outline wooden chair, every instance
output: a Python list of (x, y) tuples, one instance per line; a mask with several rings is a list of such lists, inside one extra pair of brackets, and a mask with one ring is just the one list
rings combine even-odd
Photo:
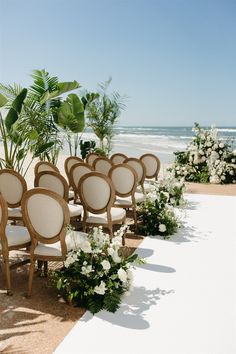
[(141, 156), (140, 159), (144, 164), (146, 169), (146, 179), (153, 179), (157, 180), (160, 169), (161, 164), (160, 163), (160, 159), (156, 156), (153, 154), (148, 153)]
[(71, 188), (70, 173), (71, 168), (76, 164), (85, 162), (83, 160), (83, 159), (76, 156), (70, 156), (67, 158), (66, 159), (64, 163), (64, 167), (69, 183), (69, 185)]
[(45, 161), (40, 161), (35, 165), (34, 170), (35, 176), (39, 173), (43, 171), (54, 171), (58, 173), (60, 173), (59, 169), (53, 164), (49, 162)]
[(35, 260), (44, 261), (64, 261), (68, 252), (71, 250), (76, 248), (82, 238), (86, 238), (86, 234), (80, 232), (72, 231), (68, 232), (67, 227), (70, 222), (70, 215), (68, 205), (64, 199), (56, 193), (42, 188), (36, 188), (28, 191), (24, 196), (22, 202), (22, 211), (25, 223), (29, 231), (31, 237), (30, 260), (29, 280), (28, 289), (28, 296), (30, 296), (32, 292), (32, 287), (35, 264)]
[(83, 210), (82, 206), (78, 205), (70, 204), (68, 203), (69, 187), (67, 182), (65, 178), (61, 175), (56, 172), (50, 171), (43, 171), (39, 173), (38, 173), (35, 178), (34, 185), (36, 187), (41, 187), (56, 193), (62, 197), (68, 204), (69, 211), (71, 220), (72, 219), (76, 219), (80, 217)]
[(87, 163), (78, 163), (74, 165), (73, 165), (71, 169), (70, 170), (70, 175), (71, 185), (73, 189), (75, 197), (74, 200), (75, 204), (76, 202), (80, 202), (80, 200), (78, 200), (79, 196), (79, 192), (78, 190), (81, 177), (86, 174), (94, 171), (93, 167), (91, 166)]
[(127, 209), (132, 209), (134, 218), (135, 229), (137, 229), (137, 222), (136, 203), (144, 200), (145, 196), (140, 193), (136, 193), (137, 183), (137, 175), (134, 169), (130, 166), (126, 164), (119, 164), (112, 167), (109, 172), (109, 176), (111, 179), (115, 188), (116, 198), (114, 205), (114, 207), (122, 208)]
[(0, 254), (2, 254), (5, 271), (7, 288), (7, 294), (10, 295), (12, 294), (11, 289), (11, 285), (10, 268), (21, 265), (25, 263), (25, 261), (16, 264), (10, 267), (9, 260), (9, 255), (10, 251), (25, 248), (30, 246), (31, 240), (29, 233), (26, 227), (21, 226), (17, 226), (7, 225), (8, 219), (8, 207), (6, 202), (0, 193)]
[(113, 163), (106, 157), (99, 157), (95, 159), (93, 163), (93, 167), (95, 171), (101, 173), (105, 175), (108, 175), (109, 171), (113, 165)]
[(146, 174), (146, 170), (145, 166), (141, 160), (136, 158), (128, 158), (124, 161), (130, 166), (133, 167), (137, 174), (138, 180), (137, 179), (138, 184), (141, 188), (140, 190), (138, 187), (137, 192), (144, 193), (144, 183)]
[(21, 203), (22, 198), (24, 194), (27, 190), (27, 185), (25, 179), (17, 172), (13, 170), (9, 169), (2, 169), (0, 172), (0, 192), (7, 203), (8, 207), (8, 219), (13, 221), (22, 220)]
[(100, 157), (100, 155), (96, 153), (93, 152), (89, 153), (86, 157), (86, 163), (87, 163), (92, 166), (95, 159), (99, 157)]
[(123, 163), (128, 157), (125, 154), (121, 153), (114, 153), (110, 158), (111, 161), (114, 165)]
[(126, 214), (125, 210), (113, 207), (115, 200), (115, 190), (113, 185), (111, 179), (104, 175), (100, 173), (96, 172), (91, 172), (85, 175), (80, 179), (79, 191), (79, 196), (81, 201), (84, 208), (84, 213), (82, 222), (83, 230), (85, 232), (87, 226), (101, 226), (108, 228), (111, 236), (113, 235), (113, 224), (123, 224), (126, 218)]

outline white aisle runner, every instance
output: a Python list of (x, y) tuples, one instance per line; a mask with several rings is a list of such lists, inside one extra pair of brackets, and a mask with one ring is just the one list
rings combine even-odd
[(94, 316), (87, 312), (76, 324), (56, 350), (54, 354), (68, 354), (72, 353), (91, 354), (111, 354), (115, 353), (124, 354), (236, 354), (236, 197), (196, 195), (186, 195), (189, 202), (184, 221), (184, 227), (170, 240), (163, 240), (157, 237), (145, 238), (137, 253), (142, 257), (147, 257), (147, 264), (137, 267), (134, 273), (134, 289), (131, 295), (125, 298), (120, 309), (114, 314), (103, 311)]

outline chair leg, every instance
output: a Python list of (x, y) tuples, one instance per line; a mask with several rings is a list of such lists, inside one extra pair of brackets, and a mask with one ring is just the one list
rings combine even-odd
[(137, 234), (137, 215), (136, 208), (133, 208), (133, 215), (134, 219), (135, 231)]
[(48, 275), (48, 262), (46, 261), (42, 262), (44, 263), (44, 276), (47, 277)]
[(5, 271), (6, 277), (7, 293), (7, 295), (12, 295), (11, 288), (10, 270), (9, 260), (9, 256), (7, 255), (6, 255), (4, 257), (3, 255), (4, 261)]
[(32, 292), (32, 287), (33, 279), (34, 275), (35, 263), (34, 259), (31, 259), (30, 267), (29, 272), (28, 290), (27, 297), (30, 297)]

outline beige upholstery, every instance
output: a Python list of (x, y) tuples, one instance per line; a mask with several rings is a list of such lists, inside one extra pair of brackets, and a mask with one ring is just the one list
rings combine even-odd
[(83, 207), (80, 205), (78, 205), (68, 204), (69, 211), (70, 215), (71, 218), (80, 216), (81, 215), (83, 211)]
[(20, 203), (21, 199), (22, 199), (23, 189), (22, 184), (18, 178), (16, 176), (6, 172), (6, 173), (0, 175), (0, 192), (5, 200), (10, 204), (15, 204)]
[(122, 165), (120, 166), (116, 166), (116, 167), (113, 171), (111, 176), (116, 192), (120, 193), (121, 194), (125, 194), (130, 193), (133, 187), (135, 182), (136, 182), (134, 174), (127, 168), (126, 169), (126, 165)]
[[(5, 232), (6, 234), (8, 245), (8, 247), (19, 246), (30, 242), (31, 240), (28, 230), (25, 227), (21, 226), (15, 226), (7, 225)], [(2, 249), (1, 242), (0, 244), (0, 250)]]
[(92, 166), (94, 161), (95, 161), (95, 159), (99, 157), (99, 155), (95, 153), (91, 153), (87, 155), (86, 160), (87, 163)]
[(116, 164), (120, 164), (124, 163), (125, 159), (126, 161), (127, 156), (121, 153), (117, 153), (113, 154), (110, 158), (110, 159), (112, 162), (112, 163), (116, 165)]
[(35, 176), (39, 173), (44, 171), (48, 171), (60, 173), (58, 168), (53, 164), (47, 161), (38, 161), (40, 162), (36, 163), (34, 170)]
[[(132, 206), (132, 200), (131, 196), (130, 196), (122, 198), (123, 197), (117, 197), (114, 205), (117, 206), (129, 205)], [(138, 203), (143, 202), (146, 198), (146, 196), (142, 193), (136, 193), (134, 194), (135, 202)]]
[(27, 209), (30, 221), (35, 231), (39, 234), (46, 238), (50, 238), (59, 233), (63, 225), (64, 218), (63, 215), (63, 210), (59, 203), (55, 200), (46, 195), (38, 194), (32, 196), (29, 200), (27, 205)]
[(46, 174), (42, 174), (39, 179), (38, 183), (38, 187), (46, 188), (47, 189), (59, 194), (62, 197), (64, 197), (64, 186), (62, 182), (57, 176)]
[[(39, 242), (34, 251), (34, 254), (40, 256), (44, 256), (61, 257), (62, 255), (61, 244), (58, 240), (58, 242), (51, 244), (44, 244)], [(65, 241), (67, 248), (68, 252), (74, 249), (77, 249), (80, 242), (86, 238), (87, 238), (87, 234), (82, 232), (74, 231), (73, 232), (69, 232), (66, 236)]]
[(94, 170), (93, 169), (90, 165), (89, 165), (85, 163), (76, 163), (78, 164), (74, 165), (70, 172), (70, 177), (71, 183), (73, 188), (76, 193), (78, 192), (78, 188), (79, 182), (82, 176)]
[(97, 210), (101, 209), (106, 208), (107, 205), (110, 199), (111, 192), (110, 191), (110, 187), (105, 180), (98, 176), (88, 176), (88, 178), (84, 181), (83, 186), (83, 194), (85, 202), (92, 208)]
[(160, 161), (158, 157), (152, 154), (145, 154), (141, 156), (140, 159), (144, 164), (146, 169), (146, 178), (153, 178), (157, 179), (160, 169)]
[(96, 159), (95, 159), (93, 163), (94, 170), (101, 173), (105, 175), (108, 175), (109, 171), (111, 168), (113, 164), (112, 163), (109, 159), (101, 157), (100, 157)]
[[(102, 225), (108, 228), (111, 235), (114, 233), (112, 228), (113, 224), (118, 224), (124, 222), (126, 217), (126, 213), (123, 209), (118, 211), (114, 208), (112, 208), (115, 200), (115, 190), (111, 179), (104, 175), (100, 173), (96, 172), (91, 172), (91, 173), (84, 175), (81, 179), (79, 187), (79, 196), (84, 208), (83, 218), (82, 223), (84, 232), (86, 229), (86, 225)], [(123, 240), (124, 243), (124, 237)]]
[[(86, 220), (87, 223), (101, 224), (107, 224), (108, 222), (107, 213), (98, 214), (88, 213), (88, 216)], [(121, 219), (125, 218), (126, 214), (125, 210), (116, 208), (111, 208), (111, 218), (113, 222), (117, 220), (121, 220)]]
[(138, 182), (139, 184), (143, 176), (143, 170), (141, 165), (136, 161), (131, 160), (127, 162), (128, 165), (132, 167), (133, 167), (137, 174), (138, 180)]

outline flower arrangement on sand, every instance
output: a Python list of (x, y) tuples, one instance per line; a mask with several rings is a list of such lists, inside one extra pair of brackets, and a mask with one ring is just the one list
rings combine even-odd
[(67, 301), (75, 306), (80, 306), (84, 307), (94, 314), (103, 309), (111, 312), (115, 312), (119, 308), (123, 294), (131, 292), (133, 276), (130, 263), (143, 261), (135, 254), (127, 257), (122, 255), (122, 237), (128, 227), (124, 225), (115, 233), (112, 239), (108, 235), (103, 232), (102, 227), (94, 227), (87, 237), (82, 238), (76, 245), (76, 250), (69, 252), (63, 267), (59, 270), (54, 271), (51, 275), (51, 279), (56, 286), (60, 295)]
[(153, 190), (147, 194), (145, 202), (140, 203), (137, 211), (138, 213), (138, 218), (139, 222), (138, 227), (139, 231), (144, 235), (160, 235), (164, 237), (164, 239), (168, 238), (177, 231), (181, 224), (179, 219), (176, 215), (174, 207), (184, 205), (183, 193), (184, 191), (184, 180), (180, 181), (176, 179), (172, 173), (169, 173), (164, 179), (153, 184)]
[(192, 182), (223, 184), (230, 183), (236, 183), (236, 150), (233, 151), (231, 144), (222, 141), (219, 137), (217, 128), (213, 127), (209, 130), (201, 128), (199, 124), (195, 123), (193, 130), (195, 135), (189, 144), (186, 151), (182, 152), (175, 152), (176, 158), (171, 170), (175, 173), (175, 177), (179, 179), (183, 178), (187, 181)]

